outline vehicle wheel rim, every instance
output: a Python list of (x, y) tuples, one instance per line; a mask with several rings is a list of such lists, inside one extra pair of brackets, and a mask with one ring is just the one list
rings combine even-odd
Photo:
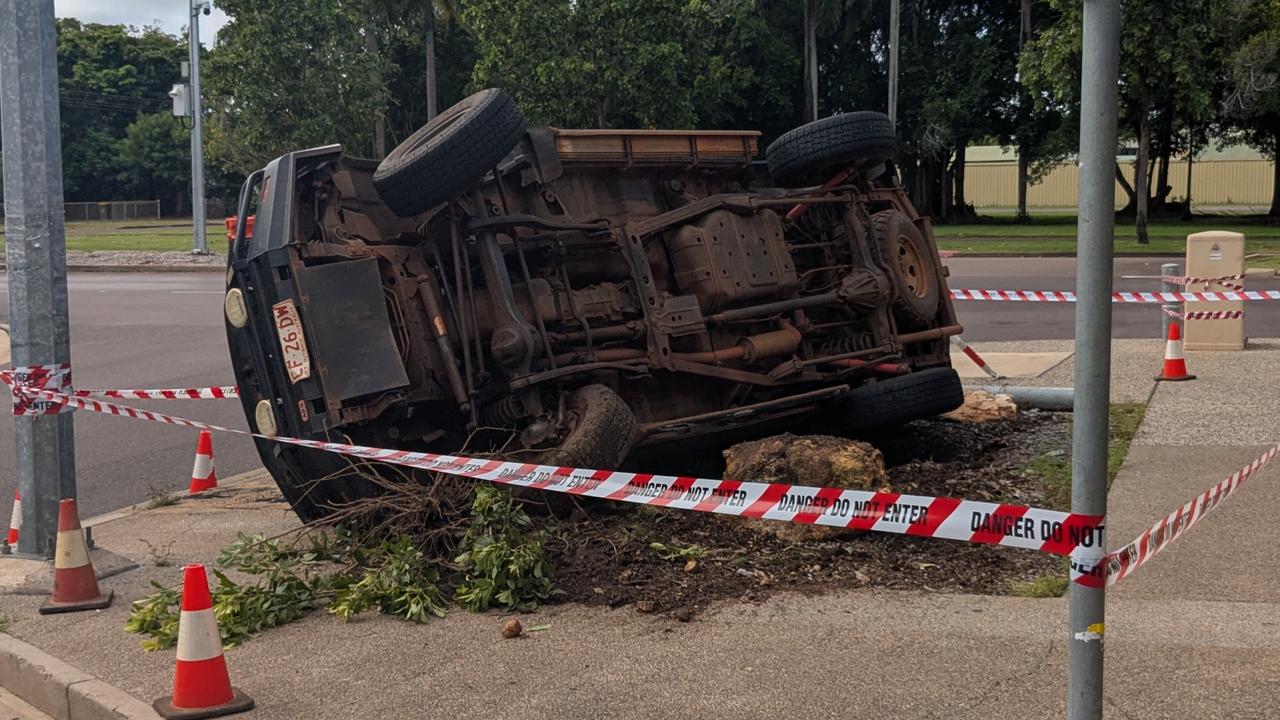
[(932, 286), (932, 281), (925, 271), (925, 267), (919, 249), (911, 239), (904, 235), (900, 235), (896, 244), (897, 255), (896, 259), (903, 284), (908, 292), (918, 298), (925, 298), (929, 293)]

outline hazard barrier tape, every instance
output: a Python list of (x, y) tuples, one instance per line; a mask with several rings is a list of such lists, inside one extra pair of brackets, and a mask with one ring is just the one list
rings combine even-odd
[(19, 392), (18, 388), (23, 386), (36, 389), (56, 391), (63, 393), (72, 392), (71, 368), (68, 363), (30, 366), (20, 366), (7, 370), (0, 370), (0, 380), (12, 388), (12, 415), (17, 416), (38, 416), (59, 414), (73, 410), (64, 404), (36, 397)]
[(1142, 533), (1133, 541), (1107, 555), (1105, 571), (1106, 585), (1111, 586), (1123, 580), (1185, 533), (1190, 528), (1229, 497), (1280, 453), (1280, 444), (1266, 451), (1262, 456), (1238, 470), (1206, 491), (1186, 503)]
[(99, 390), (95, 389), (83, 390), (74, 390), (71, 394), (77, 397), (98, 397), (122, 399), (216, 399), (239, 398), (237, 386), (212, 386), (210, 387), (162, 389)]
[[(1113, 303), (1167, 303), (1280, 300), (1280, 290), (1255, 291), (1154, 292), (1112, 292)], [(953, 300), (1009, 301), (1018, 302), (1053, 302), (1072, 303), (1077, 301), (1076, 293), (1069, 291), (995, 290), (973, 289), (954, 289), (950, 291)]]
[(1163, 274), (1160, 278), (1162, 282), (1182, 286), (1201, 284), (1207, 287), (1211, 284), (1217, 284), (1234, 290), (1243, 291), (1245, 286), (1230, 281), (1246, 279), (1244, 274), (1236, 274), (1216, 277), (1174, 276)]
[[(79, 397), (98, 397), (124, 399), (215, 399), (238, 398), (238, 388), (234, 386), (218, 386), (187, 388), (155, 389), (72, 389), (70, 364), (52, 364), (18, 367), (8, 370), (0, 370), (0, 381), (11, 386), (22, 385), (55, 391)], [(51, 403), (46, 400), (31, 400), (14, 391), (13, 396), (13, 415), (44, 415), (70, 411), (76, 409), (60, 403)]]
[(955, 345), (976, 365), (986, 374), (993, 379), (1001, 379), (1002, 376), (989, 366), (983, 358), (959, 336), (951, 336), (951, 342)]
[(1093, 557), (1102, 553), (1104, 524), (1102, 517), (1017, 505), (884, 492), (584, 469), (388, 449), (340, 443), (268, 436), (136, 408), (34, 388), (20, 387), (17, 391), (92, 412), (243, 435), (371, 460), (509, 485), (640, 504), (753, 518), (1016, 547), (1060, 555)]
[(1180, 311), (1168, 308), (1162, 307), (1162, 311), (1167, 315), (1176, 319), (1238, 319), (1244, 317), (1244, 310), (1208, 311)]

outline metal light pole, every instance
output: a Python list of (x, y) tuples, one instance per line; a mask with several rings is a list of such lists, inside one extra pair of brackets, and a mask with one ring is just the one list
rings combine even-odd
[[(13, 367), (70, 363), (57, 57), (53, 0), (0, 0), (0, 125), (2, 136), (7, 269)], [(59, 499), (76, 497), (73, 426), (71, 414), (15, 417), (17, 480), (23, 499), (22, 531), (17, 549), (24, 554), (51, 558), (54, 553)]]
[[(1104, 517), (1107, 504), (1107, 475), (1114, 224), (1114, 167), (1117, 142), (1117, 109), (1120, 9), (1118, 0), (1084, 0), (1083, 13), (1077, 285), (1072, 473), (1072, 512)], [(1091, 587), (1072, 582), (1069, 595), (1068, 720), (1098, 720), (1102, 719), (1105, 587)], [(1103, 562), (1106, 534), (1092, 542), (1093, 547), (1072, 554), (1073, 566), (1093, 567)]]
[(199, 17), (201, 13), (206, 15), (210, 13), (210, 0), (190, 0), (189, 45), (190, 84), (191, 90), (190, 104), (192, 116), (191, 149), (192, 165), (193, 250), (193, 254), (208, 254), (206, 235), (203, 156), (202, 111), (200, 77), (200, 66)]
[(888, 115), (891, 121), (891, 126), (896, 129), (896, 125), (898, 98), (898, 64), (899, 42), (900, 8), (900, 0), (891, 0), (890, 8), (888, 87)]

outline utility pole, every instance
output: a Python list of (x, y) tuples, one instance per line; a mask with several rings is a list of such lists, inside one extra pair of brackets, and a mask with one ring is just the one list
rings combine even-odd
[[(53, 0), (0, 0), (0, 129), (2, 133), (7, 269), (12, 358), (14, 367), (70, 363), (57, 57)], [(18, 487), (23, 497), (22, 531), (17, 548), (21, 554), (49, 558), (54, 554), (59, 500), (76, 497), (73, 425), (71, 414), (14, 417)]]
[(193, 254), (208, 254), (206, 233), (203, 158), (202, 106), (201, 102), (199, 20), (200, 14), (208, 15), (211, 11), (211, 0), (190, 0), (189, 43), (190, 89), (190, 104), (192, 121), (191, 144), (192, 170)]
[(891, 126), (896, 130), (898, 95), (898, 70), (900, 10), (900, 0), (891, 0), (890, 7), (888, 87), (888, 115), (891, 121)]
[[(1114, 172), (1117, 141), (1117, 108), (1120, 12), (1119, 0), (1084, 0), (1082, 53), (1077, 286), (1072, 471), (1072, 512), (1105, 517), (1107, 505), (1107, 457), (1108, 453), (1114, 223)], [(1067, 713), (1069, 720), (1101, 720), (1103, 708), (1103, 667), (1105, 624), (1105, 582), (1093, 573), (1091, 586), (1072, 581), (1069, 594), (1068, 677)], [(1071, 554), (1073, 577), (1105, 563), (1105, 533), (1099, 534), (1090, 545)]]

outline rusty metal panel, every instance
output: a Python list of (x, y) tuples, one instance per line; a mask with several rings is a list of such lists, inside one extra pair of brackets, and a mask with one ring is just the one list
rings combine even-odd
[(553, 129), (556, 147), (562, 162), (635, 165), (658, 165), (675, 163), (693, 166), (704, 165), (748, 165), (758, 153), (758, 140), (760, 133), (753, 131), (610, 130), (567, 130)]
[(409, 382), (391, 327), (376, 259), (368, 258), (307, 267), (297, 272), (297, 279), (304, 318), (303, 329), (328, 402), (333, 403), (407, 386)]

